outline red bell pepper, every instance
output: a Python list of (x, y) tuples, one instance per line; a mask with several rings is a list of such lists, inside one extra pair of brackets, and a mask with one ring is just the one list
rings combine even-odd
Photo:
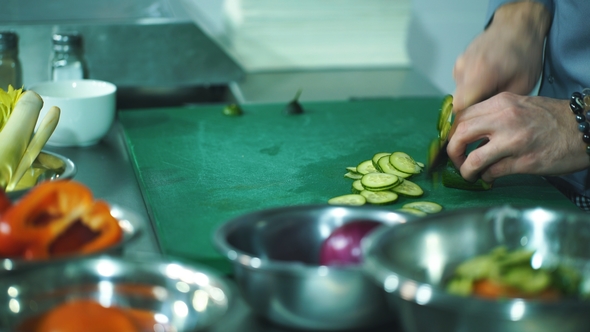
[(29, 193), (7, 210), (0, 217), (0, 256), (9, 257), (18, 257), (31, 260), (76, 253), (89, 253), (99, 251), (115, 244), (122, 238), (122, 231), (116, 219), (110, 213), (110, 209), (106, 202), (94, 199), (91, 190), (82, 184), (74, 181), (61, 181), (46, 181), (33, 188)]

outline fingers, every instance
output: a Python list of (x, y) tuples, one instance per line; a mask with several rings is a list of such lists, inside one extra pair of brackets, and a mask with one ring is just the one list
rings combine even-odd
[[(473, 106), (463, 112), (459, 113), (453, 129), (451, 138), (447, 147), (447, 153), (449, 157), (465, 179), (469, 181), (475, 181), (485, 174), (485, 180), (491, 182), (501, 174), (505, 176), (505, 164), (493, 165), (505, 158), (512, 150), (509, 145), (511, 141), (497, 137), (493, 140), (489, 138), (496, 132), (495, 124), (501, 123), (497, 112), (488, 112), (489, 107), (485, 106), (490, 102), (484, 102)], [(480, 142), (478, 147), (466, 155), (470, 145)]]

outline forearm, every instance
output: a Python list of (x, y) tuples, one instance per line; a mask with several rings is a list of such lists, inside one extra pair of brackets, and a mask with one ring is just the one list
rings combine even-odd
[(551, 24), (551, 13), (549, 8), (545, 5), (539, 2), (533, 1), (518, 1), (504, 4), (497, 8), (488, 24), (488, 28), (492, 26), (496, 27), (499, 26), (504, 27), (508, 26), (512, 28), (512, 32), (518, 34), (524, 34), (529, 36), (533, 39), (542, 41), (546, 36)]

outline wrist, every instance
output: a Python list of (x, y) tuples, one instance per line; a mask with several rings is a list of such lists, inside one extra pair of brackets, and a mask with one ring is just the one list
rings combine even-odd
[(525, 33), (537, 39), (543, 40), (547, 34), (551, 23), (551, 16), (549, 10), (542, 4), (537, 2), (524, 0), (505, 4), (498, 8), (495, 12), (490, 26), (511, 27), (515, 33)]

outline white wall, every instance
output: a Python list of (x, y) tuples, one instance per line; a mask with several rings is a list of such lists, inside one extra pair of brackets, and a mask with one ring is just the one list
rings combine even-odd
[[(452, 76), (452, 70), (455, 60), (462, 52), (473, 38), (483, 29), (488, 0), (411, 0), (411, 6), (409, 22), (406, 29), (407, 36), (404, 50), (408, 55), (411, 66), (429, 79), (437, 88), (446, 93), (452, 93), (455, 85)], [(198, 20), (203, 28), (213, 34), (219, 39), (225, 38), (224, 33), (223, 1), (217, 0), (168, 0), (172, 1), (180, 1), (194, 8), (192, 18)], [(375, 63), (367, 60), (366, 67), (375, 67)], [(239, 63), (241, 55), (238, 51), (234, 56)], [(393, 66), (400, 64), (392, 60), (389, 64)], [(350, 65), (358, 67), (358, 61)], [(257, 3), (251, 0), (242, 0), (251, 3)], [(248, 55), (244, 54), (244, 60), (247, 56), (252, 57), (250, 53)], [(278, 68), (274, 67), (269, 69), (275, 70)], [(386, 3), (393, 0), (384, 0)], [(322, 0), (317, 0), (319, 4)], [(260, 65), (256, 68), (260, 70)]]
[(455, 60), (463, 51), (474, 37), (484, 29), (488, 0), (412, 0), (412, 17), (410, 23), (408, 39), (408, 52), (414, 68), (427, 77), (441, 90), (446, 93), (453, 93), (455, 86), (452, 76), (452, 71)]

